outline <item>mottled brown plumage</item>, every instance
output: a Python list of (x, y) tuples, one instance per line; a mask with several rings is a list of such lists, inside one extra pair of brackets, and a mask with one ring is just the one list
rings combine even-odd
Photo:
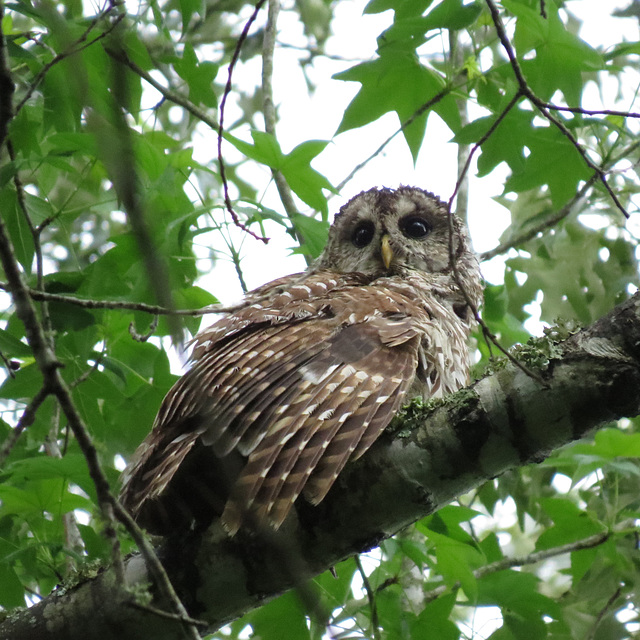
[(482, 295), (479, 269), (460, 221), (432, 194), (414, 187), (372, 190), (356, 195), (336, 216), (324, 254), (307, 271), (274, 281), (249, 295), (244, 306), (215, 323), (196, 338), (191, 368), (166, 395), (150, 434), (140, 446), (125, 473), (121, 499), (140, 524), (159, 534), (218, 516), (232, 535), (243, 525), (255, 529), (267, 523), (278, 528), (301, 493), (314, 505), (324, 498), (346, 463), (361, 456), (383, 431), (400, 405), (414, 396), (439, 397), (465, 385), (469, 366), (467, 339), (475, 320), (452, 274), (451, 255), (468, 298), (477, 306)]

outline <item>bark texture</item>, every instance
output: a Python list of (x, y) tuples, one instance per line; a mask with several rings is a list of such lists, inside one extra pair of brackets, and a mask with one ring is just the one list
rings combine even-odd
[[(640, 295), (636, 295), (593, 325), (552, 347), (553, 358), (536, 372), (546, 381), (544, 385), (509, 363), (429, 411), (412, 411), (395, 434), (385, 434), (361, 460), (345, 469), (324, 502), (314, 508), (298, 500), (297, 517), (290, 518), (276, 535), (226, 537), (217, 524), (204, 531), (165, 541), (159, 552), (171, 579), (191, 616), (207, 622), (207, 633), (355, 553), (368, 549), (412, 522), (448, 503), (456, 496), (509, 469), (544, 459), (551, 451), (612, 420), (640, 414)], [(84, 580), (74, 587), (51, 595), (30, 609), (15, 613), (0, 625), (0, 637), (7, 640), (52, 639), (83, 640), (173, 639), (183, 637), (182, 624), (136, 608), (134, 594), (118, 586), (110, 569)], [(127, 581), (134, 587), (149, 581), (144, 562), (136, 555), (127, 561)], [(526, 353), (529, 362), (545, 358), (534, 348)], [(162, 609), (162, 602), (155, 600), (152, 605)]]

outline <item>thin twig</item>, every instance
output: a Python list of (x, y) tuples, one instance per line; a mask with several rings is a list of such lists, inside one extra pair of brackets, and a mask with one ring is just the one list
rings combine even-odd
[(451, 269), (453, 278), (464, 298), (476, 321), (481, 328), (486, 342), (490, 350), (493, 343), (507, 358), (511, 362), (528, 376), (545, 388), (549, 388), (549, 384), (540, 376), (532, 371), (517, 359), (506, 349), (501, 345), (497, 338), (489, 328), (480, 315), (477, 307), (469, 295), (460, 276), (457, 265), (457, 259), (456, 250), (454, 246), (454, 239), (456, 232), (454, 228), (454, 219), (451, 210), (451, 199), (448, 204), (448, 219), (449, 229), (448, 240), (449, 262)]
[(584, 198), (589, 190), (598, 179), (598, 175), (594, 173), (571, 199), (561, 209), (538, 224), (528, 229), (516, 237), (494, 248), (479, 255), (479, 260), (484, 261), (489, 260), (498, 255), (502, 255), (512, 248), (522, 244), (534, 238), (540, 233), (554, 226), (569, 215), (577, 204)]
[(636, 112), (623, 111), (606, 109), (591, 110), (579, 107), (562, 106), (540, 101), (541, 105), (550, 110), (569, 112), (584, 115), (607, 115), (635, 118), (640, 118), (640, 113)]
[(106, 47), (106, 52), (115, 60), (125, 65), (132, 71), (161, 93), (164, 98), (169, 101), (180, 106), (210, 127), (213, 130), (218, 130), (219, 125), (217, 121), (209, 116), (186, 97), (165, 87), (156, 80), (150, 74), (140, 67), (128, 57), (124, 51), (115, 51)]
[(242, 290), (246, 296), (248, 289), (241, 266), (241, 261), (239, 252), (231, 244), (227, 244), (231, 255), (231, 259)]
[[(145, 268), (148, 284), (158, 304), (167, 308), (174, 307), (169, 271), (166, 261), (159, 250), (149, 226), (143, 191), (140, 187), (132, 131), (125, 117), (125, 109), (127, 90), (124, 74), (114, 72), (112, 84), (113, 99), (109, 104), (109, 112), (102, 117), (95, 115), (88, 122), (102, 143), (103, 157), (109, 175), (126, 216)], [(182, 344), (182, 327), (174, 316), (168, 316), (167, 321), (174, 344)], [(107, 140), (108, 135), (114, 136), (114, 140)]]
[(363, 582), (363, 586), (367, 595), (371, 613), (371, 623), (372, 633), (375, 640), (380, 640), (380, 633), (377, 606), (374, 592), (367, 576), (364, 570), (358, 554), (355, 554), (354, 558), (357, 568)]
[(234, 68), (239, 58), (240, 51), (248, 35), (250, 29), (264, 3), (267, 0), (258, 0), (254, 11), (249, 19), (246, 23), (240, 36), (236, 44), (228, 69), (228, 76), (227, 81), (219, 107), (219, 119), (217, 144), (218, 160), (220, 175), (223, 185), (224, 197), (225, 205), (235, 225), (256, 239), (263, 241), (266, 245), (268, 238), (260, 236), (248, 228), (245, 224), (241, 222), (233, 207), (229, 193), (229, 188), (226, 176), (225, 164), (222, 152), (222, 142), (224, 134), (224, 119), (226, 102), (232, 88), (232, 81)]
[[(611, 529), (571, 543), (548, 549), (535, 552), (523, 557), (505, 558), (483, 566), (473, 572), (474, 578), (479, 579), (490, 574), (509, 569), (538, 563), (551, 558), (573, 552), (596, 547), (606, 542), (612, 535), (624, 533), (628, 531), (637, 531), (634, 519), (629, 519), (620, 523)], [(459, 587), (461, 583), (457, 582), (453, 586), (441, 585), (425, 593), (425, 602), (431, 602), (441, 595)]]
[(513, 97), (508, 104), (502, 111), (487, 131), (474, 146), (469, 154), (457, 181), (453, 192), (448, 203), (449, 209), (451, 210), (453, 201), (457, 194), (468, 172), (472, 158), (478, 150), (489, 138), (496, 130), (504, 119), (521, 98), (521, 94), (518, 92)]
[[(470, 161), (468, 143), (459, 143), (456, 150), (457, 158), (458, 180), (455, 187), (456, 199), (456, 215), (466, 224), (468, 219), (469, 199), (469, 178), (467, 169)], [(448, 33), (449, 43), (449, 61), (452, 71), (462, 75), (465, 52), (465, 47), (461, 44), (458, 30), (450, 29)], [(459, 96), (455, 98), (460, 120), (461, 129), (469, 124), (468, 98)]]
[[(78, 524), (74, 510), (62, 514), (62, 520), (64, 532), (65, 544), (65, 548), (70, 552), (66, 554), (65, 563), (66, 575), (68, 576), (76, 570), (76, 560), (80, 555), (84, 548), (84, 543), (78, 527)], [(51, 426), (43, 444), (44, 450), (49, 457), (58, 459), (62, 459), (66, 452), (66, 447), (64, 452), (60, 449), (59, 442), (60, 414), (60, 405), (56, 404), (51, 422)]]
[[(106, 309), (140, 311), (154, 315), (200, 316), (210, 314), (217, 314), (233, 312), (247, 305), (244, 301), (234, 305), (213, 304), (199, 309), (171, 309), (156, 305), (119, 301), (97, 300), (39, 291), (27, 287), (28, 295), (35, 300), (45, 300), (70, 304), (89, 309)], [(0, 290), (10, 291), (9, 284), (0, 282)]]
[(159, 320), (159, 316), (157, 315), (153, 317), (153, 318), (146, 333), (141, 334), (136, 331), (135, 325), (132, 321), (129, 326), (129, 333), (133, 339), (138, 342), (144, 342), (148, 341), (153, 334), (157, 328)]
[(69, 383), (70, 389), (75, 389), (83, 383), (90, 377), (93, 372), (97, 370), (106, 354), (106, 345), (102, 352), (96, 357), (92, 366), (77, 377), (76, 379)]
[[(484, 261), (489, 260), (498, 255), (502, 255), (510, 249), (518, 246), (530, 240), (547, 229), (554, 226), (569, 215), (578, 203), (584, 198), (589, 190), (599, 178), (598, 174), (594, 173), (586, 182), (568, 203), (564, 205), (561, 209), (538, 224), (525, 230), (519, 235), (504, 243), (494, 248), (479, 255), (480, 261)], [(606, 166), (611, 167), (615, 166), (621, 159), (625, 159), (640, 146), (640, 141), (635, 141), (626, 147), (614, 158), (609, 161)]]
[(0, 352), (0, 357), (5, 367), (7, 373), (11, 378), (15, 378), (15, 368), (14, 362), (7, 357), (1, 350)]
[[(267, 22), (264, 33), (262, 53), (262, 78), (263, 112), (265, 124), (265, 131), (277, 139), (276, 130), (277, 115), (273, 100), (273, 89), (272, 82), (274, 67), (274, 54), (277, 32), (277, 20), (280, 8), (280, 0), (269, 0)], [(282, 203), (288, 217), (292, 222), (298, 211), (291, 189), (284, 175), (280, 170), (272, 169), (272, 175)], [(293, 229), (299, 244), (304, 245), (304, 237), (298, 228), (294, 224)], [(312, 259), (305, 253), (303, 257), (308, 265)]]
[(621, 594), (622, 588), (619, 586), (610, 597), (602, 608), (599, 612), (597, 617), (592, 626), (587, 636), (585, 636), (585, 640), (594, 640), (596, 633), (597, 629), (602, 621), (604, 617), (607, 613), (612, 607), (615, 602)]
[(49, 394), (49, 392), (46, 387), (42, 387), (38, 391), (29, 404), (23, 411), (21, 416), (18, 422), (9, 435), (3, 444), (0, 450), (0, 466), (2, 465), (24, 431), (28, 427), (34, 422), (37, 411)]
[(205, 621), (196, 619), (189, 616), (184, 616), (159, 609), (150, 605), (143, 604), (134, 600), (127, 603), (127, 605), (137, 609), (151, 613), (156, 616), (198, 627), (207, 628), (210, 624)]

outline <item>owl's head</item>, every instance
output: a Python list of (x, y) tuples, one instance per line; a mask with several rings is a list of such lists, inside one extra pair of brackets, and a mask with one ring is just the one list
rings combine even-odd
[(477, 269), (477, 262), (469, 246), (466, 230), (458, 217), (449, 213), (447, 205), (432, 193), (418, 188), (401, 186), (397, 189), (371, 189), (356, 196), (340, 209), (330, 230), (327, 246), (315, 267), (319, 269), (328, 269), (340, 272), (359, 272), (369, 275), (386, 275), (401, 274), (408, 269), (433, 274), (450, 274), (452, 254), (457, 265), (463, 272), (469, 267)]

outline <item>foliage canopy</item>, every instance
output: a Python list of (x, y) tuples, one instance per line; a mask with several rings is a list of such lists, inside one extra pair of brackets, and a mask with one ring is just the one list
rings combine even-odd
[[(536, 308), (546, 324), (588, 325), (634, 292), (638, 283), (638, 114), (632, 111), (639, 81), (640, 40), (583, 36), (595, 32), (579, 0), (440, 1), (370, 0), (361, 21), (374, 14), (385, 24), (371, 58), (348, 59), (333, 51), (331, 36), (342, 2), (304, 0), (288, 3), (278, 17), (275, 2), (167, 0), (139, 3), (14, 0), (3, 4), (0, 67), (0, 213), (49, 346), (55, 354), (76, 411), (88, 431), (109, 485), (115, 492), (122, 465), (148, 431), (162, 398), (178, 376), (170, 369), (169, 346), (197, 333), (202, 315), (154, 313), (156, 307), (193, 310), (217, 302), (216, 269), (229, 261), (244, 288), (244, 269), (262, 270), (251, 258), (267, 235), (282, 236), (293, 252), (311, 260), (321, 252), (332, 213), (351, 181), (322, 156), (342, 153), (357, 130), (377, 149), (387, 138), (379, 124), (392, 122), (415, 163), (432, 150), (429, 137), (433, 120), (446, 127), (463, 163), (472, 154), (472, 186), (492, 179), (494, 198), (511, 217), (497, 248), (481, 256), (493, 261), (482, 313), (503, 348), (528, 340)], [(640, 582), (636, 539), (640, 505), (640, 422), (628, 419), (559, 451), (539, 465), (521, 468), (486, 484), (381, 545), (364, 564), (352, 557), (313, 582), (329, 619), (318, 623), (291, 592), (265, 605), (212, 637), (253, 638), (354, 638), (622, 639), (637, 631)], [(0, 348), (6, 372), (1, 386), (0, 605), (5, 610), (45, 597), (56, 585), (96, 562), (110, 562), (113, 548), (92, 470), (66, 410), (44, 384), (42, 368), (11, 296), (2, 294)], [(312, 129), (296, 132), (298, 143), (284, 144), (287, 126), (273, 106), (272, 84), (286, 58), (306, 81), (290, 89), (313, 97), (318, 79), (354, 89), (330, 145)], [(494, 224), (468, 196), (461, 173), (457, 206), (476, 231)], [(626, 29), (640, 17), (635, 3), (609, 13)], [(477, 333), (478, 374), (497, 351)], [(224, 103), (224, 183), (215, 148)], [(121, 526), (116, 530), (124, 552), (136, 546)], [(381, 150), (356, 159), (366, 165), (383, 157)], [(365, 179), (385, 184), (384, 172)], [(262, 61), (265, 69), (262, 83), (255, 78)], [(206, 289), (200, 277), (211, 272)]]

